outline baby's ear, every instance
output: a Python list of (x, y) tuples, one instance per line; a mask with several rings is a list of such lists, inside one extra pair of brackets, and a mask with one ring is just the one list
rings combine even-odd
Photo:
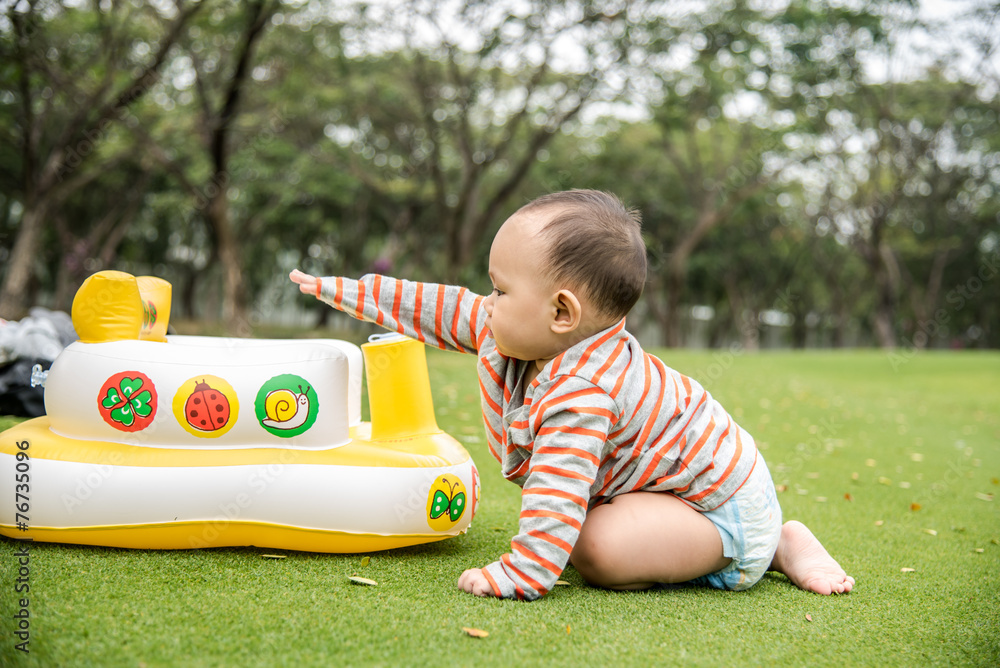
[(582, 320), (582, 309), (580, 301), (573, 292), (567, 289), (560, 289), (553, 297), (554, 315), (550, 327), (555, 334), (564, 334), (572, 332), (578, 328)]

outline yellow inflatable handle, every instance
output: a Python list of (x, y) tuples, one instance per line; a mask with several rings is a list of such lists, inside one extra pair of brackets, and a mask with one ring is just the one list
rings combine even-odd
[(170, 313), (172, 286), (167, 280), (152, 276), (135, 277), (125, 272), (108, 270), (95, 273), (86, 279), (77, 292), (72, 305), (72, 322), (81, 342), (94, 343), (138, 339), (165, 342)]
[(117, 271), (101, 271), (87, 278), (77, 292), (72, 305), (72, 321), (80, 341), (86, 343), (95, 343), (119, 340), (138, 340), (142, 328), (143, 314), (141, 295), (135, 277), (128, 273)]
[(435, 419), (424, 344), (398, 334), (374, 335), (369, 341), (361, 346), (364, 357), (371, 419), (371, 437), (373, 441), (409, 438), (441, 432)]
[(172, 293), (172, 285), (164, 279), (153, 276), (138, 276), (136, 280), (140, 293), (143, 311), (143, 318), (140, 339), (145, 340), (167, 342), (166, 335), (169, 322)]

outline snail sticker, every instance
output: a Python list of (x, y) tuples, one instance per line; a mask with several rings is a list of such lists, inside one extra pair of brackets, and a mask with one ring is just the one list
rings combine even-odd
[(263, 384), (256, 395), (255, 404), (255, 413), (259, 423), (267, 432), (282, 438), (290, 438), (304, 433), (315, 423), (319, 410), (319, 403), (315, 390), (308, 381), (294, 374), (284, 374), (274, 377)]
[(173, 412), (180, 425), (191, 434), (199, 437), (212, 438), (223, 435), (230, 430), (238, 417), (239, 405), (236, 392), (228, 382), (216, 376), (204, 374), (192, 378), (181, 385), (174, 397)]
[(147, 427), (155, 417), (158, 397), (155, 387), (149, 377), (139, 371), (126, 371), (111, 376), (100, 389), (98, 396), (98, 409), (105, 422), (116, 429), (127, 432), (137, 432)]
[(464, 513), (466, 505), (466, 488), (457, 475), (447, 474), (438, 477), (431, 486), (427, 503), (428, 523), (431, 529), (438, 531), (448, 530), (460, 520)]

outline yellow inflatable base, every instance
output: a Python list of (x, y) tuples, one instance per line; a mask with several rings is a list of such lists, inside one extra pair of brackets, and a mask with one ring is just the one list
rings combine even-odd
[[(351, 443), (328, 449), (303, 449), (254, 447), (207, 449), (153, 447), (68, 438), (52, 432), (48, 416), (22, 422), (0, 434), (0, 490), (13, 501), (14, 488), (3, 481), (14, 482), (18, 452), (27, 455), (31, 494), (37, 493), (39, 483), (47, 480), (38, 470), (41, 462), (140, 469), (148, 472), (199, 469), (207, 472), (232, 467), (298, 467), (329, 472), (329, 477), (371, 477), (371, 488), (382, 484), (378, 471), (392, 471), (426, 487), (439, 471), (453, 471), (455, 480), (464, 478), (471, 493), (474, 486), (474, 466), (467, 451), (453, 438), (442, 431), (400, 438), (371, 439), (371, 425), (365, 422), (351, 428)], [(36, 511), (37, 498), (32, 500), (26, 532), (18, 529), (11, 505), (0, 509), (0, 535), (13, 539), (138, 549), (190, 549), (246, 546), (314, 552), (341, 553), (371, 552), (439, 541), (466, 532), (474, 507), (452, 531), (433, 531), (424, 519), (425, 534), (418, 528), (397, 533), (349, 532), (333, 528), (294, 525), (303, 518), (289, 513), (287, 523), (217, 516), (168, 522), (129, 522), (74, 526)], [(108, 474), (100, 489), (110, 486), (119, 476)], [(137, 488), (133, 497), (140, 504), (146, 491)], [(74, 486), (68, 484), (57, 490), (72, 495)], [(240, 488), (231, 491), (234, 499)], [(219, 507), (209, 505), (209, 512)], [(64, 514), (61, 520), (72, 520)]]
[(330, 466), (429, 467), (452, 465), (469, 461), (470, 455), (453, 437), (441, 431), (406, 437), (375, 440), (371, 438), (371, 423), (362, 423), (350, 429), (351, 442), (339, 447), (327, 449), (303, 449), (264, 447), (229, 448), (151, 447), (64, 437), (51, 431), (49, 417), (43, 416), (16, 425), (0, 434), (0, 453), (15, 455), (18, 451), (16, 444), (20, 440), (30, 443), (28, 454), (33, 459), (148, 467), (169, 466), (222, 466), (278, 463), (311, 464)]
[(12, 538), (46, 542), (137, 549), (189, 549), (231, 547), (254, 547), (311, 552), (338, 553), (365, 553), (434, 542), (453, 537), (449, 535), (384, 535), (354, 534), (250, 522), (228, 521), (223, 519), (211, 522), (178, 522), (142, 525), (100, 526), (81, 528), (56, 528), (32, 527), (26, 532), (19, 532), (15, 526), (0, 524), (0, 534)]

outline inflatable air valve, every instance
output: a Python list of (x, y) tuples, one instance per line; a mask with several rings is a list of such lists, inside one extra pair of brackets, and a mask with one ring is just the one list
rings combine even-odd
[(361, 348), (364, 356), (371, 418), (371, 436), (373, 440), (400, 439), (440, 432), (434, 414), (424, 343), (396, 334), (372, 336)]

